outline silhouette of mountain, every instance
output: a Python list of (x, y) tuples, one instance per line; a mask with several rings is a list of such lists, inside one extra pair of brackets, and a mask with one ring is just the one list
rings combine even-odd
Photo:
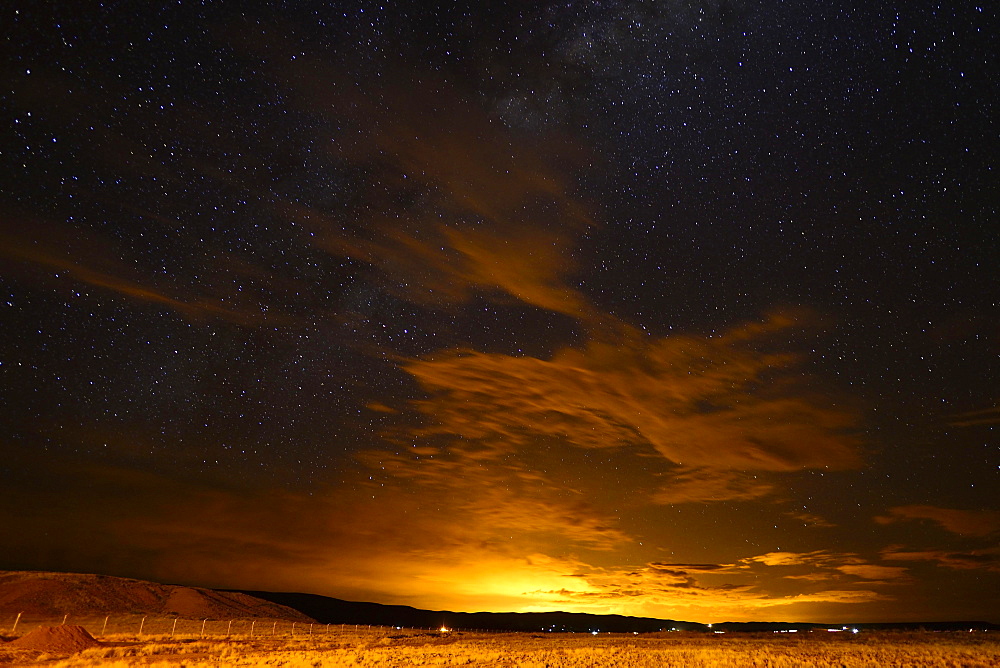
[(321, 623), (338, 624), (356, 624), (421, 628), (440, 628), (524, 631), (612, 632), (616, 633), (649, 632), (668, 630), (705, 631), (709, 627), (698, 623), (649, 618), (562, 612), (540, 612), (518, 613), (430, 611), (401, 605), (388, 605), (349, 601), (313, 594), (237, 590), (242, 593), (296, 609)]
[(941, 631), (1000, 630), (1000, 625), (979, 621), (914, 622), (838, 624), (787, 622), (726, 622), (711, 625), (666, 619), (560, 612), (541, 612), (519, 613), (430, 611), (407, 606), (348, 601), (315, 594), (239, 590), (239, 592), (297, 610), (321, 623), (426, 628), (440, 628), (518, 631), (612, 632), (619, 633), (671, 631), (732, 632), (768, 632), (826, 630), (916, 630)]

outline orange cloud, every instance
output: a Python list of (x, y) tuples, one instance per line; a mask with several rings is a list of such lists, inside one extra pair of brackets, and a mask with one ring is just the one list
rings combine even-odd
[(826, 551), (820, 550), (806, 553), (782, 552), (772, 552), (748, 558), (743, 561), (749, 563), (759, 563), (768, 566), (794, 566), (806, 564), (825, 564), (829, 562), (831, 557)]
[[(142, 280), (135, 268), (116, 258), (111, 242), (92, 233), (86, 235), (74, 232), (61, 226), (35, 221), (32, 226), (35, 236), (30, 238), (20, 230), (13, 231), (17, 226), (8, 224), (12, 231), (0, 233), (0, 255), (22, 263), (19, 270), (54, 285), (65, 279), (79, 287), (90, 286), (139, 302), (161, 307), (179, 314), (191, 320), (220, 319), (248, 326), (286, 322), (287, 318), (258, 304), (250, 305), (236, 295), (227, 295), (208, 286), (201, 286), (200, 290), (189, 296), (162, 286), (152, 279)], [(244, 279), (276, 281), (248, 263), (236, 261), (230, 258), (228, 266)], [(218, 264), (224, 261), (218, 258), (213, 261)]]
[(865, 564), (847, 564), (836, 567), (838, 570), (846, 574), (858, 577), (865, 580), (880, 580), (884, 581), (893, 580), (899, 580), (908, 578), (908, 570), (906, 567), (888, 566), (864, 563)]
[(980, 536), (986, 536), (1000, 531), (1000, 511), (984, 510), (975, 511), (971, 510), (950, 509), (927, 505), (909, 505), (890, 508), (889, 515), (875, 516), (875, 521), (881, 524), (888, 524), (901, 521), (925, 519), (933, 521), (945, 530), (959, 535)]
[(869, 581), (898, 581), (908, 578), (906, 567), (873, 564), (853, 553), (832, 553), (825, 550), (817, 550), (805, 553), (783, 552), (772, 552), (743, 559), (739, 563), (744, 567), (751, 567), (756, 564), (772, 567), (809, 567), (810, 572), (783, 575), (785, 579), (819, 581), (836, 579), (842, 574)]
[[(810, 604), (806, 609), (824, 604), (858, 604), (893, 599), (889, 595), (870, 589), (833, 589), (812, 586), (813, 591), (781, 593), (771, 588), (756, 572), (734, 570), (733, 565), (717, 565), (649, 564), (639, 568), (596, 568), (575, 564), (577, 586), (571, 589), (532, 593), (550, 599), (551, 604), (595, 611), (613, 611), (623, 614), (718, 621), (725, 619), (758, 618), (769, 610), (778, 611), (790, 606)], [(708, 584), (701, 580), (706, 576), (730, 576), (730, 582)]]
[(669, 475), (669, 481), (663, 483), (653, 496), (653, 502), (659, 504), (702, 503), (708, 501), (748, 501), (766, 496), (774, 492), (775, 486), (758, 479), (757, 475), (705, 468), (697, 469), (679, 467)]
[(499, 445), (490, 447), (454, 444), (446, 448), (428, 446), (407, 448), (405, 452), (396, 453), (374, 450), (360, 454), (360, 459), (390, 487), (408, 490), (425, 498), (433, 499), (453, 517), (460, 517), (472, 527), (477, 527), (475, 541), (482, 543), (501, 540), (529, 541), (533, 552), (553, 543), (580, 546), (590, 549), (607, 550), (627, 542), (630, 537), (617, 527), (618, 519), (590, 502), (578, 489), (560, 483), (541, 471), (530, 466), (512, 450)]
[[(711, 621), (760, 618), (761, 614), (794, 606), (798, 619), (818, 618), (833, 605), (859, 605), (889, 598), (877, 589), (882, 583), (840, 581), (835, 587), (814, 578), (790, 590), (786, 570), (826, 571), (847, 576), (836, 568), (858, 557), (817, 552), (795, 553), (785, 563), (769, 554), (729, 563), (682, 563), (659, 561), (629, 567), (628, 550), (635, 540), (601, 525), (613, 521), (579, 499), (564, 500), (565, 488), (551, 495), (516, 486), (517, 476), (491, 472), (492, 462), (466, 484), (459, 479), (442, 488), (448, 476), (443, 469), (418, 478), (384, 486), (379, 480), (300, 493), (276, 489), (239, 490), (171, 479), (161, 475), (86, 465), (50, 470), (55, 491), (34, 504), (24, 490), (0, 489), (0, 518), (12, 533), (9, 547), (42, 566), (58, 570), (60, 554), (73, 554), (74, 563), (118, 565), (129, 576), (230, 588), (257, 588), (262, 581), (275, 590), (315, 592), (350, 599), (417, 605), (436, 609), (529, 611), (560, 609)], [(849, 575), (856, 578), (875, 574), (870, 570)], [(102, 536), (100, 541), (88, 542), (84, 536)], [(430, 447), (419, 456), (431, 458)], [(505, 492), (501, 480), (514, 487)]]
[[(330, 213), (289, 201), (279, 207), (281, 213), (316, 230), (320, 245), (333, 254), (352, 257), (375, 266), (395, 279), (396, 290), (410, 300), (437, 305), (466, 301), (479, 292), (494, 298), (516, 299), (528, 305), (577, 317), (591, 317), (591, 305), (577, 290), (567, 287), (565, 277), (576, 269), (571, 255), (575, 239), (595, 223), (591, 211), (575, 193), (571, 174), (579, 149), (559, 137), (534, 135), (527, 138), (507, 130), (478, 105), (460, 98), (449, 86), (429, 79), (416, 89), (410, 79), (395, 86), (387, 82), (373, 96), (341, 94), (329, 99), (339, 122), (355, 119), (366, 140), (342, 148), (340, 157), (367, 175), (360, 187), (375, 190), (365, 201), (381, 203), (379, 208), (348, 212), (350, 226), (342, 223), (343, 212)], [(313, 109), (317, 103), (312, 90), (303, 103)]]
[(616, 342), (592, 340), (582, 348), (563, 348), (549, 360), (456, 350), (403, 364), (431, 397), (417, 405), (428, 423), (416, 433), (505, 442), (510, 447), (528, 448), (540, 438), (554, 438), (580, 448), (649, 447), (664, 459), (681, 467), (668, 476), (656, 497), (659, 503), (712, 500), (748, 500), (770, 493), (772, 483), (742, 472), (789, 472), (811, 467), (850, 468), (861, 463), (854, 434), (858, 418), (846, 408), (834, 407), (789, 382), (795, 358), (787, 354), (758, 352), (766, 337), (790, 325), (779, 316), (763, 324), (739, 328), (716, 338), (682, 336), (654, 339), (631, 336)]
[(915, 550), (907, 550), (896, 545), (885, 549), (880, 553), (883, 559), (893, 561), (928, 561), (944, 567), (959, 570), (982, 570), (1000, 572), (1000, 547), (995, 547), (964, 551), (954, 551), (937, 549)]
[(824, 518), (813, 513), (798, 511), (790, 511), (783, 514), (801, 521), (805, 526), (821, 528), (830, 528), (837, 525)]

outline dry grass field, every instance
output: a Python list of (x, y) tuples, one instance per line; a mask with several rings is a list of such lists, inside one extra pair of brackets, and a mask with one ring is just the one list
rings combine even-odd
[[(580, 668), (602, 666), (685, 668), (804, 667), (826, 668), (943, 667), (991, 668), (1000, 665), (1000, 633), (867, 633), (729, 634), (669, 633), (645, 635), (447, 632), (386, 628), (364, 628), (300, 624), (294, 629), (289, 622), (236, 620), (231, 624), (226, 621), (147, 619), (140, 636), (136, 619), (115, 620), (101, 633), (105, 618), (77, 622), (101, 641), (99, 645), (76, 651), (54, 647), (26, 649), (0, 644), (0, 664), (68, 668), (99, 666), (263, 666), (324, 667), (359, 666), (463, 666)], [(22, 636), (39, 625), (28, 621), (17, 635)]]

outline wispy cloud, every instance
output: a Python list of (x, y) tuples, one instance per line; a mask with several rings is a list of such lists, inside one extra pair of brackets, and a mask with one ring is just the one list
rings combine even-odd
[[(46, 498), (47, 507), (56, 502), (65, 519), (107, 539), (78, 551), (98, 569), (102, 559), (134, 565), (127, 575), (216, 586), (254, 588), (265, 578), (274, 589), (323, 593), (340, 597), (459, 610), (571, 610), (699, 620), (752, 619), (770, 611), (794, 610), (798, 618), (817, 618), (837, 605), (860, 605), (891, 598), (880, 588), (900, 576), (903, 569), (870, 564), (856, 555), (824, 552), (766, 553), (726, 563), (651, 562), (630, 566), (628, 556), (635, 540), (614, 527), (614, 521), (565, 488), (551, 494), (517, 486), (515, 471), (490, 472), (499, 461), (490, 459), (481, 476), (446, 484), (446, 468), (420, 477), (429, 484), (383, 485), (377, 478), (345, 488), (299, 493), (276, 489), (236, 490), (182, 481), (156, 474), (91, 466), (51, 472), (60, 491)], [(51, 559), (66, 547), (56, 531), (46, 539), (29, 544), (14, 537), (11, 546), (50, 568), (59, 566)], [(38, 521), (38, 512), (22, 504), (6, 526), (25, 531)], [(6, 507), (25, 490), (0, 491)], [(82, 534), (71, 533), (65, 539), (82, 540)], [(113, 544), (114, 556), (100, 552)]]
[(952, 426), (964, 427), (971, 426), (1000, 424), (1000, 406), (995, 406), (984, 409), (961, 413), (954, 415), (949, 422)]
[(747, 558), (742, 561), (748, 563), (758, 563), (768, 566), (796, 566), (808, 564), (813, 565), (828, 565), (833, 558), (829, 553), (823, 550), (818, 550), (806, 553), (784, 552), (771, 552)]
[[(716, 620), (732, 617), (758, 616), (769, 610), (775, 611), (802, 604), (853, 604), (892, 599), (890, 595), (866, 587), (852, 588), (845, 583), (836, 589), (815, 585), (796, 593), (783, 593), (762, 582), (758, 573), (731, 565), (695, 565), (651, 563), (639, 568), (625, 569), (591, 568), (587, 573), (575, 575), (587, 586), (533, 593), (553, 597), (553, 604), (593, 606), (613, 606), (614, 610), (634, 614), (683, 617)], [(714, 578), (713, 584), (703, 580), (706, 576)], [(720, 583), (719, 576), (729, 580)]]
[(863, 563), (861, 564), (844, 564), (835, 568), (845, 574), (855, 576), (864, 580), (879, 581), (896, 581), (909, 579), (908, 569), (906, 567), (878, 565), (878, 564)]
[(737, 327), (718, 337), (680, 336), (652, 339), (629, 332), (625, 339), (591, 340), (581, 348), (564, 348), (548, 359), (454, 350), (407, 362), (404, 367), (431, 396), (416, 405), (426, 420), (420, 434), (501, 441), (513, 447), (527, 447), (538, 438), (552, 438), (579, 449), (647, 447), (678, 468), (664, 476), (657, 503), (720, 500), (750, 500), (770, 493), (772, 482), (750, 472), (788, 472), (813, 467), (843, 469), (858, 466), (857, 416), (849, 409), (834, 405), (791, 381), (797, 360), (793, 355), (758, 351), (771, 336), (792, 325), (792, 319), (779, 315), (763, 323)]
[(825, 518), (819, 515), (813, 513), (802, 511), (790, 511), (783, 514), (802, 522), (804, 526), (820, 528), (831, 528), (837, 526)]
[[(328, 252), (366, 262), (385, 273), (399, 295), (416, 302), (438, 306), (466, 302), (478, 293), (499, 301), (519, 301), (531, 306), (576, 317), (592, 317), (592, 307), (579, 291), (570, 287), (567, 277), (576, 269), (572, 252), (580, 236), (596, 223), (592, 208), (576, 193), (571, 166), (580, 163), (580, 149), (561, 137), (534, 134), (528, 139), (506, 129), (476, 103), (461, 98), (449, 85), (429, 77), (416, 89), (410, 80), (394, 85), (388, 81), (369, 94), (342, 91), (330, 101), (338, 122), (356, 121), (364, 139), (339, 148), (339, 157), (368, 176), (357, 186), (374, 190), (359, 210), (327, 211), (290, 201), (278, 204), (279, 213), (308, 226), (317, 233), (318, 244)], [(313, 88), (302, 103), (315, 109)]]
[(996, 572), (1000, 572), (1000, 547), (993, 547), (963, 551), (959, 550), (929, 549), (907, 549), (900, 546), (892, 546), (881, 551), (882, 559), (892, 561), (923, 561), (932, 562), (943, 567), (960, 570), (982, 570)]
[(977, 536), (986, 536), (1000, 532), (1000, 511), (990, 510), (968, 510), (945, 508), (928, 505), (909, 505), (890, 508), (888, 515), (875, 516), (875, 521), (881, 524), (889, 524), (902, 521), (927, 519), (935, 523), (945, 530), (958, 535)]
[(396, 453), (379, 450), (364, 451), (359, 457), (388, 487), (405, 490), (426, 500), (433, 499), (452, 517), (460, 518), (476, 535), (469, 539), (481, 543), (516, 540), (531, 542), (533, 552), (553, 542), (601, 550), (613, 549), (630, 539), (618, 526), (618, 518), (590, 501), (576, 488), (562, 483), (540, 470), (527, 464), (517, 452), (503, 445), (453, 443), (446, 447), (426, 446), (410, 447)]
[(764, 481), (756, 474), (708, 468), (697, 468), (679, 467), (663, 477), (663, 482), (652, 498), (654, 503), (666, 505), (688, 503), (702, 503), (716, 501), (747, 501), (767, 496), (775, 490), (775, 485)]
[(230, 275), (229, 286), (215, 285), (205, 279), (189, 290), (166, 277), (156, 278), (133, 263), (122, 259), (125, 253), (95, 231), (85, 232), (52, 223), (33, 221), (30, 235), (22, 226), (0, 219), (0, 257), (6, 257), (10, 265), (7, 272), (16, 275), (23, 275), (53, 287), (65, 286), (75, 292), (91, 288), (141, 304), (146, 304), (176, 313), (192, 321), (222, 320), (248, 326), (285, 323), (289, 320), (280, 307), (272, 308), (249, 295), (256, 291), (248, 289), (245, 295), (239, 286), (266, 285), (268, 290), (276, 290), (280, 283), (278, 279), (253, 264), (225, 254), (217, 254), (205, 269), (211, 273), (224, 273)]

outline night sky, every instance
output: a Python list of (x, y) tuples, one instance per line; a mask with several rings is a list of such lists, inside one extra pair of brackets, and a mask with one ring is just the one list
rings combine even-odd
[(1000, 623), (1000, 244), (995, 6), (985, 2), (654, 0), (583, 2), (177, 2), (6, 2), (0, 12), (0, 165), (0, 568), (93, 572), (204, 586), (312, 592), (350, 599), (454, 610), (607, 612), (688, 620), (895, 621), (981, 619)]

